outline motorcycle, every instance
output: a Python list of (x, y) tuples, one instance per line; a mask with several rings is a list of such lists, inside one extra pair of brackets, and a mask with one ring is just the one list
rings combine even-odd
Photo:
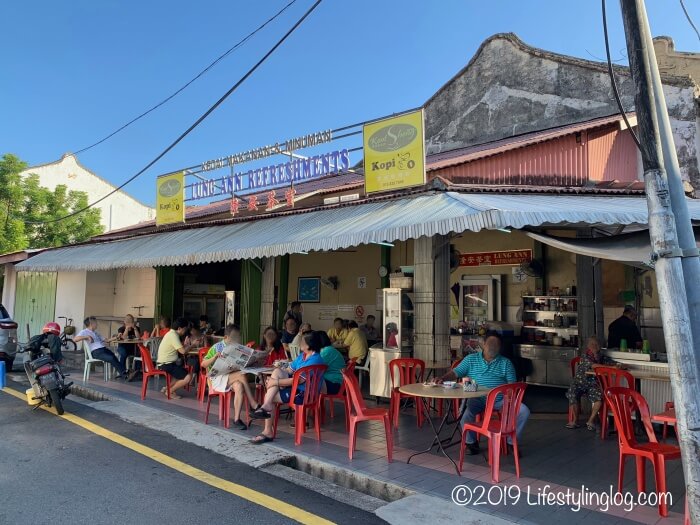
[(72, 383), (65, 383), (65, 376), (62, 372), (60, 367), (51, 356), (45, 354), (43, 345), (39, 346), (28, 346), (20, 349), (18, 353), (29, 352), (30, 359), (24, 363), (24, 368), (31, 385), (35, 400), (39, 400), (38, 404), (34, 406), (34, 410), (45, 404), (48, 408), (55, 407), (57, 414), (61, 416), (64, 412), (63, 401), (70, 392)]

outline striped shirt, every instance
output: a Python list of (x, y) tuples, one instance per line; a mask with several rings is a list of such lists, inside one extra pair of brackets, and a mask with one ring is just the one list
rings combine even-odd
[(455, 374), (460, 378), (467, 376), (481, 386), (492, 388), (508, 383), (514, 383), (516, 380), (516, 375), (514, 367), (510, 360), (499, 354), (491, 362), (485, 362), (482, 351), (466, 356), (454, 370)]

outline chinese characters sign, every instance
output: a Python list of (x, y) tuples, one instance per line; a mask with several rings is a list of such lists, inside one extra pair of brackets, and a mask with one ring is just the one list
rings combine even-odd
[(365, 192), (370, 193), (401, 189), (425, 184), (425, 164), (423, 118), (423, 111), (419, 110), (414, 112), (367, 124), (363, 128), (365, 183)]
[(506, 265), (518, 265), (524, 262), (528, 262), (532, 260), (532, 249), (524, 249), (522, 250), (483, 252), (463, 254), (460, 257), (460, 266), (483, 266)]

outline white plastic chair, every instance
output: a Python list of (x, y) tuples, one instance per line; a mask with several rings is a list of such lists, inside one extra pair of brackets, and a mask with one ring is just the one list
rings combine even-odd
[(290, 360), (295, 360), (298, 356), (301, 350), (299, 345), (288, 344), (288, 352)]
[(366, 356), (365, 356), (363, 365), (356, 365), (354, 370), (358, 372), (359, 386), (361, 391), (362, 388), (363, 372), (369, 376), (370, 370), (369, 366), (370, 364), (369, 354), (368, 352)]
[(89, 380), (89, 376), (91, 369), (91, 365), (95, 364), (99, 364), (103, 365), (104, 378), (105, 382), (109, 381), (109, 377), (111, 376), (111, 365), (108, 363), (92, 357), (88, 341), (83, 339), (82, 343), (85, 357), (84, 369), (83, 382), (87, 382)]

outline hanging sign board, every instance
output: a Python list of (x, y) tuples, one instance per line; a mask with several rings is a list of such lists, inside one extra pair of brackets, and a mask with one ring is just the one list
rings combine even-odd
[(179, 172), (172, 174), (164, 175), (157, 178), (156, 220), (156, 225), (158, 226), (175, 223), (181, 223), (185, 221), (184, 190), (184, 172)]
[(506, 265), (518, 265), (524, 262), (528, 262), (532, 260), (532, 249), (524, 249), (522, 250), (483, 252), (461, 254), (460, 259), (460, 266), (483, 266)]
[(422, 185), (426, 183), (423, 113), (422, 109), (417, 111), (364, 125), (363, 131), (365, 185), (366, 193), (382, 192)]

